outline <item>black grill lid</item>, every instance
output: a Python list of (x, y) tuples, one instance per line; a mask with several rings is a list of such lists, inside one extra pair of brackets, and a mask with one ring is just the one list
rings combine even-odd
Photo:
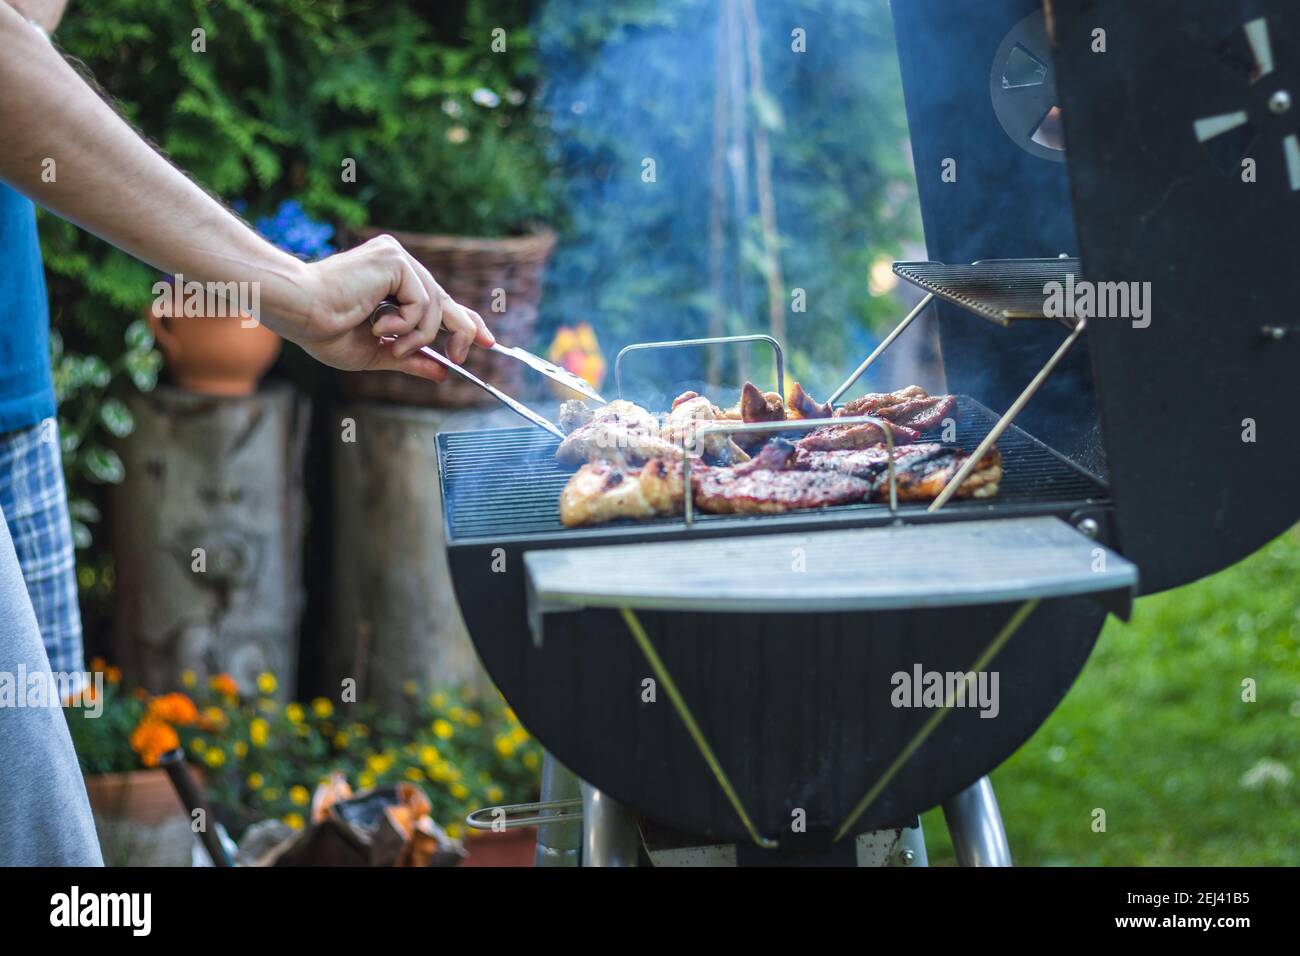
[[(1295, 389), (1300, 360), (1300, 323), (1296, 316), (1294, 260), (1300, 245), (1300, 186), (1288, 146), (1300, 131), (1300, 105), (1279, 113), (1280, 94), (1300, 95), (1300, 8), (1291, 0), (1143, 0), (1052, 0), (1058, 88), (1062, 99), (1069, 170), (1084, 278), (1097, 282), (1150, 282), (1150, 326), (1124, 319), (1092, 319), (1086, 336), (1095, 378), (1122, 551), (1140, 566), (1144, 591), (1166, 589), (1228, 566), (1292, 525), (1300, 514), (1293, 487), (1300, 465)], [(1105, 30), (1106, 53), (1092, 52), (1098, 30)], [(1255, 182), (1243, 181), (1244, 160), (1255, 162)], [(1245, 122), (1206, 121), (1245, 113)]]

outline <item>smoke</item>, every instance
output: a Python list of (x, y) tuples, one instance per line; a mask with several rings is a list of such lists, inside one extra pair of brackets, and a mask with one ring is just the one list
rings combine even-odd
[[(622, 346), (634, 342), (752, 333), (775, 334), (786, 348), (787, 378), (826, 393), (855, 367), (902, 312), (890, 289), (871, 288), (872, 265), (899, 257), (920, 237), (891, 18), (885, 0), (622, 0), (594, 5), (581, 0), (547, 0), (535, 25), (542, 103), (557, 148), (565, 212), (543, 302), (543, 329), (589, 321), (609, 359)], [(638, 353), (625, 376), (652, 385), (657, 398), (694, 387), (727, 405), (746, 377), (765, 389), (774, 387), (773, 363), (764, 348)]]

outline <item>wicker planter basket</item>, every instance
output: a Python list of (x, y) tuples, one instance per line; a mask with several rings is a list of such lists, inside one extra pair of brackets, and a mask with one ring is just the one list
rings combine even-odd
[[(386, 233), (394, 237), (426, 267), (454, 300), (479, 312), (490, 329), (505, 344), (531, 347), (542, 289), (544, 271), (557, 237), (545, 227), (525, 236), (500, 239), (485, 239), (412, 233), (367, 226), (357, 234), (358, 243)], [(350, 397), (409, 405), (448, 407), (467, 407), (493, 404), (493, 400), (480, 389), (455, 374), (441, 385), (398, 373), (370, 372), (344, 376), (345, 387)], [(481, 378), (512, 395), (521, 394), (526, 369), (517, 361), (475, 348), (470, 354), (465, 366)], [(492, 311), (497, 290), (504, 290), (505, 312)], [(442, 349), (441, 336), (434, 348)]]

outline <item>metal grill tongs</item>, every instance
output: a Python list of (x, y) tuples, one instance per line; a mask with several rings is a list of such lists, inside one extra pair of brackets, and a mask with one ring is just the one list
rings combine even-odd
[[(562, 440), (566, 437), (564, 432), (555, 424), (523, 403), (483, 380), (468, 370), (430, 347), (424, 346), (419, 351), (470, 381), (529, 422), (547, 431)], [(514, 358), (567, 388), (603, 404), (605, 400), (594, 388), (583, 379), (524, 349), (495, 343), (489, 350)], [(394, 314), (400, 310), (400, 304), (392, 297), (384, 299), (371, 315), (369, 320), (372, 324), (385, 315)]]

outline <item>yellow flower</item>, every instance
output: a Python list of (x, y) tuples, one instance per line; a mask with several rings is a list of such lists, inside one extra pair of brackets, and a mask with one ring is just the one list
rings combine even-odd
[(424, 775), (418, 768), (410, 767), (405, 771), (404, 776), (409, 780), (416, 782), (422, 781)]
[(336, 748), (341, 750), (347, 748), (351, 742), (349, 736), (345, 731), (341, 731), (333, 737), (333, 743)]
[(439, 759), (440, 755), (438, 749), (432, 745), (426, 745), (420, 747), (419, 756), (420, 762), (426, 766), (433, 766)]
[(265, 719), (259, 717), (252, 720), (249, 728), (250, 740), (253, 745), (260, 748), (266, 745), (269, 735), (269, 725)]
[(504, 798), (504, 791), (500, 786), (494, 785), (485, 790), (485, 795), (488, 801), (495, 804)]
[(202, 737), (197, 737), (191, 741), (191, 750), (197, 754), (203, 754), (207, 747), (206, 741)]
[(349, 729), (351, 734), (357, 737), (364, 738), (368, 737), (370, 733), (370, 729), (367, 725), (360, 723), (354, 723)]
[(450, 764), (444, 760), (439, 760), (432, 768), (429, 775), (435, 782), (446, 782), (452, 780), (454, 771)]
[(510, 733), (510, 737), (513, 743), (517, 746), (524, 744), (529, 740), (529, 736), (526, 730), (521, 727), (515, 727)]
[(300, 814), (291, 812), (283, 817), (282, 821), (291, 828), (295, 830), (300, 830), (304, 827), (305, 823), (304, 819)]
[(297, 703), (290, 703), (285, 708), (285, 717), (293, 724), (301, 724), (305, 717), (305, 712), (303, 707)]
[(446, 740), (452, 737), (454, 730), (453, 725), (445, 719), (439, 718), (432, 723), (432, 730), (435, 735), (442, 740)]
[(368, 771), (364, 771), (359, 775), (358, 780), (360, 788), (365, 789), (371, 788), (375, 785), (376, 779), (374, 774)]
[[(277, 702), (269, 698), (262, 698), (257, 703), (258, 710), (266, 714), (274, 714), (278, 708)], [(228, 705), (233, 706), (238, 702), (233, 699), (228, 699)]]
[(187, 669), (182, 672), (181, 678), (182, 685), (186, 688), (191, 689), (195, 687), (197, 683), (197, 674), (192, 670)]
[(241, 740), (235, 742), (232, 749), (237, 758), (242, 759), (246, 757), (248, 752), (248, 744)]
[(386, 754), (371, 754), (367, 759), (367, 768), (376, 775), (382, 775), (392, 766), (393, 758)]
[(219, 730), (225, 727), (228, 721), (225, 713), (221, 708), (213, 706), (205, 708), (202, 713), (200, 722), (204, 729), (211, 730)]
[(522, 762), (527, 769), (532, 770), (536, 770), (540, 763), (539, 755), (533, 751), (527, 751), (522, 758)]
[(453, 839), (459, 839), (463, 831), (461, 824), (457, 822), (448, 824), (448, 825), (445, 829), (446, 834)]
[(212, 747), (207, 749), (204, 755), (204, 761), (209, 767), (216, 768), (223, 766), (226, 761), (226, 756), (225, 751), (217, 747)]
[(498, 735), (495, 740), (495, 747), (499, 755), (504, 758), (508, 758), (513, 756), (517, 746), (510, 736), (504, 735)]
[(465, 712), (463, 708), (459, 706), (454, 706), (448, 709), (448, 715), (454, 722), (463, 722)]
[(264, 778), (258, 771), (248, 774), (247, 781), (249, 788), (256, 791), (261, 789), (264, 783)]
[(465, 713), (464, 721), (467, 726), (471, 728), (475, 728), (481, 725), (482, 721), (482, 716), (476, 711), (470, 710)]
[(511, 724), (518, 724), (518, 719), (512, 708), (506, 707), (503, 712), (505, 717)]
[(121, 682), (122, 674), (120, 668), (113, 666), (108, 666), (104, 672), (106, 681), (110, 684), (116, 685)]
[(446, 705), (446, 696), (442, 691), (434, 693), (429, 699), (429, 702), (431, 706), (437, 709), (443, 709)]
[(288, 793), (290, 799), (295, 805), (304, 806), (309, 802), (310, 794), (308, 790), (304, 786), (298, 785), (291, 787)]
[(322, 697), (318, 697), (313, 700), (311, 705), (314, 714), (319, 718), (323, 719), (332, 715), (333, 711), (333, 706), (329, 699)]
[(256, 685), (260, 693), (268, 696), (272, 694), (277, 690), (278, 684), (274, 675), (268, 672), (263, 672), (258, 675), (256, 679)]
[(450, 789), (451, 795), (458, 800), (464, 800), (469, 794), (469, 789), (462, 783), (457, 782)]

